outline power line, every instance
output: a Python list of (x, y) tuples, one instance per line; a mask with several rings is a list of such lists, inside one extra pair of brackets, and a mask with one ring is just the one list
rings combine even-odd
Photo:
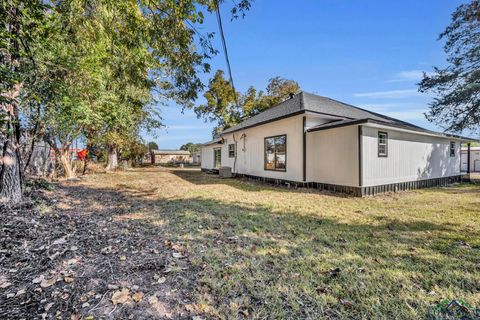
[(229, 59), (227, 47), (225, 38), (223, 28), (220, 11), (220, 5), (218, 1), (218, 0), (216, 2), (216, 12), (217, 22), (218, 24), (223, 46), (227, 68), (228, 70), (230, 83), (234, 92), (234, 97), (236, 105), (238, 108), (238, 104), (236, 90), (234, 84), (233, 79), (230, 62)]

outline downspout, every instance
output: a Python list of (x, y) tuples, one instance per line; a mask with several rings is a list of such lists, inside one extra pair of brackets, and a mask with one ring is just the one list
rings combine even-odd
[(307, 136), (306, 127), (306, 116), (303, 116), (303, 182), (306, 182), (306, 167), (307, 163), (306, 154), (306, 134)]
[(362, 148), (363, 132), (363, 128), (360, 124), (358, 127), (358, 169), (359, 177), (358, 175), (359, 181), (359, 187), (361, 188), (363, 185), (363, 175), (362, 152)]
[(233, 170), (235, 177), (237, 173), (236, 167), (237, 159), (237, 141), (235, 137), (235, 133), (232, 134), (233, 137), (235, 149), (234, 150), (234, 161)]

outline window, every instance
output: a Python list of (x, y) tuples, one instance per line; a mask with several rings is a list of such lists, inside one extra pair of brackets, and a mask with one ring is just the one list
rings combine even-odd
[(388, 133), (384, 132), (378, 132), (378, 157), (387, 157), (388, 155)]
[(455, 157), (455, 142), (451, 141), (450, 144), (450, 157)]
[(265, 138), (265, 151), (264, 168), (265, 170), (286, 171), (286, 135), (282, 135), (278, 136), (270, 137)]
[(213, 150), (214, 154), (214, 168), (220, 168), (221, 166), (221, 148), (218, 148)]
[(236, 157), (235, 156), (235, 144), (229, 144), (228, 147), (228, 154), (230, 158)]

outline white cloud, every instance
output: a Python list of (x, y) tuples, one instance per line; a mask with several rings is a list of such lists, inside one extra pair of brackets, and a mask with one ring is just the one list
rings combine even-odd
[(406, 89), (402, 90), (397, 90), (381, 91), (373, 92), (357, 93), (353, 95), (356, 97), (377, 98), (404, 98), (420, 96), (420, 93), (415, 89)]
[(401, 120), (406, 120), (404, 121), (411, 120), (424, 120), (426, 119), (424, 115), (424, 113), (428, 110), (424, 109), (412, 109), (414, 110), (396, 111), (388, 111), (383, 113), (384, 115)]
[(166, 126), (165, 130), (169, 131), (178, 130), (185, 130), (208, 129), (212, 129), (213, 127), (214, 126), (210, 125), (204, 124), (206, 125), (176, 125)]
[(389, 82), (419, 82), (423, 77), (423, 71), (421, 70), (411, 70), (407, 71), (402, 71), (394, 75), (393, 79), (386, 81)]
[(160, 142), (180, 141), (189, 142), (204, 142), (209, 140), (208, 136), (208, 132), (206, 135), (162, 135), (157, 137), (156, 140)]
[(385, 115), (396, 119), (408, 121), (409, 120), (425, 120), (424, 113), (428, 111), (426, 106), (418, 105), (413, 105), (405, 103), (401, 103), (397, 104), (393, 103), (387, 103), (383, 104), (365, 104), (360, 107), (367, 110)]

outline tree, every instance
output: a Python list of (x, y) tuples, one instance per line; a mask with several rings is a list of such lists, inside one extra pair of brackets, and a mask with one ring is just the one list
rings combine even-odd
[(223, 130), (239, 123), (245, 119), (264, 111), (290, 98), (291, 95), (297, 93), (300, 89), (298, 83), (292, 80), (284, 79), (278, 76), (270, 79), (266, 89), (266, 93), (261, 90), (259, 91), (253, 87), (249, 87), (245, 94), (235, 93), (229, 81), (225, 79), (223, 70), (218, 70), (209, 82), (208, 89), (205, 93), (206, 104), (197, 105), (194, 109), (197, 117), (202, 117), (209, 121), (216, 121), (218, 126), (214, 128), (213, 134), (214, 136)]
[[(69, 148), (76, 137), (85, 137), (88, 146), (95, 145), (109, 150), (109, 168), (115, 168), (117, 153), (128, 150), (132, 141), (136, 142), (141, 130), (156, 130), (161, 124), (158, 111), (153, 107), (155, 103), (173, 100), (182, 106), (191, 106), (204, 86), (198, 75), (209, 71), (208, 59), (217, 53), (211, 42), (213, 33), (203, 34), (196, 28), (204, 22), (204, 12), (213, 12), (219, 2), (214, 0), (190, 0), (178, 2), (169, 0), (151, 1), (104, 0), (94, 1), (82, 0), (60, 1), (26, 0), (9, 0), (0, 2), (0, 141), (3, 152), (0, 159), (0, 197), (2, 202), (15, 203), (21, 200), (22, 174), (19, 154), (21, 119), (28, 125), (34, 124), (36, 134), (45, 138), (55, 151), (67, 177), (74, 175), (70, 167)], [(250, 7), (250, 0), (240, 0), (232, 9), (232, 17), (242, 16)]]
[(200, 151), (201, 147), (201, 144), (197, 144), (190, 142), (188, 142), (180, 147), (180, 150), (189, 151), (191, 153), (197, 152)]
[(444, 47), (447, 57), (448, 66), (444, 68), (434, 68), (433, 74), (425, 74), (419, 85), (419, 92), (432, 92), (435, 96), (426, 115), (427, 119), (445, 128), (446, 131), (459, 132), (465, 129), (478, 129), (480, 122), (480, 1), (474, 0), (467, 4), (460, 5), (452, 15), (452, 23), (439, 35), (439, 40), (446, 40)]
[(148, 151), (157, 150), (159, 149), (159, 147), (157, 143), (152, 141), (150, 143), (149, 141), (147, 145)]
[(241, 120), (242, 112), (240, 106), (236, 105), (236, 97), (240, 97), (240, 93), (234, 91), (229, 81), (225, 79), (223, 70), (218, 70), (209, 82), (208, 89), (204, 94), (204, 98), (206, 99), (206, 103), (195, 107), (194, 110), (198, 117), (203, 117), (207, 120), (212, 121), (217, 121), (218, 127), (223, 128), (227, 128), (236, 124)]
[(1, 150), (0, 157), (0, 203), (14, 204), (20, 202), (22, 198), (23, 177), (20, 150), (20, 139), (21, 133), (19, 105), (24, 82), (34, 77), (35, 61), (30, 48), (33, 43), (46, 41), (43, 24), (46, 7), (41, 1), (31, 0), (23, 1), (13, 0), (11, 1), (1, 1), (0, 6), (0, 146)]

